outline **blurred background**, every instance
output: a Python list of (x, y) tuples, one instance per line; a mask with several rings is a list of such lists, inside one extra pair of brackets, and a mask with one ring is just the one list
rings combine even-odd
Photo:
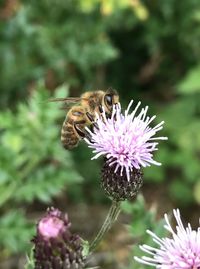
[(77, 232), (85, 239), (91, 239), (102, 221), (110, 204), (100, 187), (100, 178), (101, 160), (91, 161), (92, 153), (83, 142), (72, 151), (67, 151), (62, 148), (60, 141), (60, 131), (66, 112), (60, 109), (59, 104), (45, 102), (50, 97), (80, 96), (84, 91), (101, 89), (106, 90), (110, 85), (119, 92), (122, 107), (126, 107), (130, 100), (142, 101), (143, 105), (149, 105), (149, 115), (157, 114), (157, 122), (164, 120), (165, 126), (162, 135), (168, 136), (169, 140), (160, 142), (159, 149), (154, 158), (163, 164), (161, 167), (152, 167), (144, 169), (144, 185), (137, 200), (123, 204), (123, 213), (114, 227), (91, 260), (91, 265), (100, 265), (104, 268), (116, 269), (147, 268), (132, 261), (133, 255), (139, 255), (138, 244), (150, 242), (149, 236), (145, 235), (145, 231), (148, 227), (163, 236), (162, 217), (164, 212), (171, 212), (172, 208), (180, 208), (185, 220), (197, 227), (200, 207), (200, 27), (200, 0), (165, 1), (153, 0), (71, 0), (1, 0), (0, 11), (0, 144), (0, 268), (7, 269), (23, 268), (25, 257), (31, 247), (30, 240), (34, 234), (36, 221), (45, 211), (47, 207), (52, 205), (69, 213), (73, 230)]

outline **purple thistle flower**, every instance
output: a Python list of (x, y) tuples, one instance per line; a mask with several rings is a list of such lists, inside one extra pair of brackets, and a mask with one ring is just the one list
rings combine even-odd
[(129, 104), (129, 105), (124, 114), (122, 114), (120, 104), (114, 105), (111, 117), (108, 118), (105, 111), (105, 109), (101, 115), (96, 114), (96, 123), (92, 131), (87, 128), (87, 131), (90, 139), (85, 138), (85, 140), (96, 155), (91, 159), (96, 159), (102, 155), (106, 157), (108, 165), (115, 167), (114, 172), (123, 175), (124, 171), (129, 182), (133, 169), (139, 169), (142, 167), (150, 166), (151, 164), (162, 165), (154, 160), (153, 159), (153, 152), (157, 150), (158, 140), (166, 140), (166, 137), (155, 137), (155, 134), (163, 128), (163, 121), (152, 128), (148, 125), (157, 117), (155, 116), (151, 117), (147, 116), (148, 106), (142, 108), (138, 115), (136, 115), (141, 102), (139, 102), (132, 113), (128, 114), (133, 102), (133, 99)]
[(81, 240), (79, 236), (70, 232), (70, 223), (67, 215), (62, 213), (58, 209), (50, 208), (45, 216), (38, 222), (37, 229), (37, 233), (32, 241), (34, 244), (34, 251), (35, 269), (60, 269), (64, 268), (69, 269), (82, 269), (85, 264), (85, 259), (82, 254), (83, 246), (82, 248)]
[(62, 215), (60, 211), (57, 209), (51, 209), (47, 212), (49, 213), (45, 216), (39, 221), (37, 229), (38, 229), (38, 233), (45, 239), (43, 240), (48, 240), (51, 238), (58, 238), (61, 233), (66, 231), (70, 226), (71, 225), (68, 221), (68, 217), (66, 214), (64, 219), (60, 216)]
[(172, 228), (169, 221), (167, 214), (165, 214), (165, 218), (166, 224), (164, 227), (172, 234), (172, 238), (160, 238), (152, 232), (148, 230), (147, 232), (152, 236), (154, 242), (156, 242), (160, 247), (156, 248), (146, 245), (140, 246), (141, 249), (148, 254), (152, 255), (152, 257), (148, 257), (144, 256), (141, 258), (135, 257), (135, 260), (141, 263), (148, 265), (154, 266), (159, 269), (200, 269), (200, 226), (197, 230), (192, 230), (190, 223), (186, 228), (184, 227), (181, 219), (179, 209), (173, 210), (174, 216), (176, 220), (177, 224), (176, 229), (176, 233)]

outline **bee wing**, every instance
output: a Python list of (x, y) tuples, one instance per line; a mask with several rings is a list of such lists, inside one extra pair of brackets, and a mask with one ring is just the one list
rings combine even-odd
[(79, 97), (69, 97), (67, 98), (52, 98), (48, 99), (48, 102), (57, 102), (72, 103), (76, 103), (81, 101), (83, 99)]
[(84, 99), (85, 101), (85, 98), (77, 97), (69, 97), (65, 98), (52, 98), (47, 100), (47, 102), (62, 102), (64, 105), (60, 107), (60, 109), (65, 110), (69, 110), (70, 108), (70, 107)]
[(74, 104), (70, 103), (67, 103), (63, 105), (64, 106), (59, 107), (59, 109), (68, 111), (72, 106)]

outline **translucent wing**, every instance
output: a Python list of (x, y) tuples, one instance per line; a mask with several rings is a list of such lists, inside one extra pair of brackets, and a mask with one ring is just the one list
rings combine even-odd
[(48, 99), (48, 102), (57, 102), (72, 103), (76, 103), (81, 101), (83, 99), (80, 97), (70, 97), (66, 98), (52, 98)]
[(67, 97), (65, 98), (51, 98), (46, 101), (49, 102), (62, 102), (64, 105), (59, 109), (65, 110), (69, 110), (69, 109), (72, 105), (77, 103), (81, 101), (82, 100), (86, 100), (86, 98), (76, 97)]

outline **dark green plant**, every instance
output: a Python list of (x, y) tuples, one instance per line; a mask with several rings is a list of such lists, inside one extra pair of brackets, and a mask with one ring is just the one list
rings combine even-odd
[(152, 206), (149, 210), (142, 195), (138, 195), (136, 200), (132, 203), (127, 201), (122, 203), (122, 211), (130, 216), (130, 221), (127, 227), (133, 241), (133, 251), (131, 252), (131, 256), (129, 262), (129, 266), (125, 268), (128, 268), (144, 269), (148, 267), (138, 263), (134, 261), (133, 256), (138, 256), (139, 258), (142, 254), (142, 251), (140, 250), (139, 245), (145, 244), (153, 246), (152, 239), (146, 232), (147, 229), (152, 231), (160, 237), (164, 237), (166, 235), (166, 231), (163, 226), (164, 224), (164, 219), (157, 220), (157, 208)]
[[(179, 204), (187, 206), (194, 202), (199, 203), (199, 192), (200, 194), (199, 181), (200, 174), (199, 165), (199, 159), (200, 141), (199, 136), (200, 130), (199, 115), (200, 111), (199, 107), (200, 97), (200, 89), (199, 85), (200, 79), (200, 73), (198, 65), (188, 73), (177, 85), (178, 98), (177, 98), (163, 109), (159, 116), (165, 119), (166, 125), (166, 132), (169, 138), (168, 144), (163, 147), (162, 151), (158, 152), (158, 157), (164, 165), (156, 173), (155, 168), (147, 170), (149, 179), (155, 182), (164, 182), (165, 181), (169, 191), (170, 197)], [(166, 170), (168, 174), (168, 178), (165, 178)]]
[[(76, 184), (80, 184), (82, 180), (81, 176), (75, 171), (70, 152), (63, 149), (59, 140), (60, 134), (60, 125), (57, 127), (57, 122), (64, 116), (62, 111), (54, 104), (46, 102), (50, 96), (41, 83), (33, 90), (29, 103), (20, 103), (15, 112), (7, 111), (0, 113), (0, 120), (1, 132), (0, 139), (1, 143), (0, 156), (1, 167), (0, 178), (0, 206), (1, 210), (0, 233), (0, 248), (7, 253), (25, 251), (30, 239), (33, 227), (24, 215), (27, 211), (28, 206), (37, 201), (44, 203), (50, 203), (53, 197), (66, 190), (70, 186)], [(55, 92), (59, 95), (67, 95), (67, 87), (63, 86)]]
[[(112, 86), (118, 90), (122, 104), (127, 104), (131, 98), (142, 100), (143, 104), (148, 103), (157, 116), (165, 120), (165, 133), (169, 138), (169, 142), (163, 146), (156, 158), (164, 164), (160, 168), (154, 167), (145, 170), (144, 188), (149, 188), (159, 194), (159, 190), (164, 188), (171, 203), (188, 206), (195, 203), (200, 203), (199, 164), (200, 143), (199, 138), (199, 106), (200, 98), (199, 93), (200, 77), (199, 73), (200, 53), (199, 41), (200, 33), (200, 7), (199, 0), (183, 0), (177, 6), (177, 1), (130, 1), (139, 3), (137, 8), (122, 0), (118, 1), (119, 5), (114, 5), (112, 0), (104, 1), (98, 0), (58, 1), (48, 0), (34, 1), (17, 0), (13, 1), (3, 1), (3, 7), (8, 2), (15, 3), (9, 7), (12, 12), (1, 11), (0, 33), (1, 41), (0, 103), (2, 111), (0, 117), (0, 160), (1, 164), (0, 179), (0, 204), (2, 217), (0, 223), (0, 242), (2, 256), (24, 249), (25, 245), (18, 241), (18, 233), (22, 234), (23, 242), (28, 242), (31, 235), (27, 235), (32, 227), (26, 219), (24, 204), (31, 206), (33, 201), (49, 202), (52, 196), (56, 195), (69, 182), (68, 196), (80, 199), (80, 193), (85, 190), (87, 201), (104, 201), (103, 193), (99, 189), (99, 164), (90, 165), (90, 154), (83, 143), (72, 152), (78, 170), (85, 179), (84, 188), (70, 183), (81, 178), (71, 167), (73, 162), (70, 154), (60, 148), (59, 133), (64, 115), (56, 105), (38, 104), (48, 97), (49, 93), (38, 90), (41, 94), (33, 93), (36, 103), (24, 104), (38, 79), (44, 79), (48, 89), (53, 89), (67, 81), (70, 91), (70, 95), (79, 96), (82, 91)], [(58, 92), (59, 97), (66, 96), (66, 90)], [(8, 243), (7, 236), (8, 230), (10, 238)], [(39, 116), (39, 122), (33, 118)], [(142, 8), (145, 16), (141, 16)], [(19, 207), (19, 213), (14, 209)], [(159, 199), (155, 194), (155, 200)]]
[(1, 105), (5, 107), (8, 103), (15, 103), (15, 98), (19, 99), (22, 96), (27, 96), (27, 90), (35, 80), (45, 77), (48, 87), (53, 88), (58, 84), (68, 81), (69, 85), (78, 88), (86, 83), (92, 83), (95, 69), (110, 60), (117, 56), (117, 50), (112, 46), (106, 33), (106, 25), (102, 22), (98, 12), (93, 12), (89, 16), (82, 11), (77, 1), (49, 1), (43, 0), (39, 2), (35, 1), (28, 2), (19, 0), (15, 10), (10, 17), (0, 22), (0, 36), (2, 41), (0, 46), (1, 58), (1, 65), (5, 67), (1, 71), (0, 77), (1, 93), (2, 97), (0, 101)]

